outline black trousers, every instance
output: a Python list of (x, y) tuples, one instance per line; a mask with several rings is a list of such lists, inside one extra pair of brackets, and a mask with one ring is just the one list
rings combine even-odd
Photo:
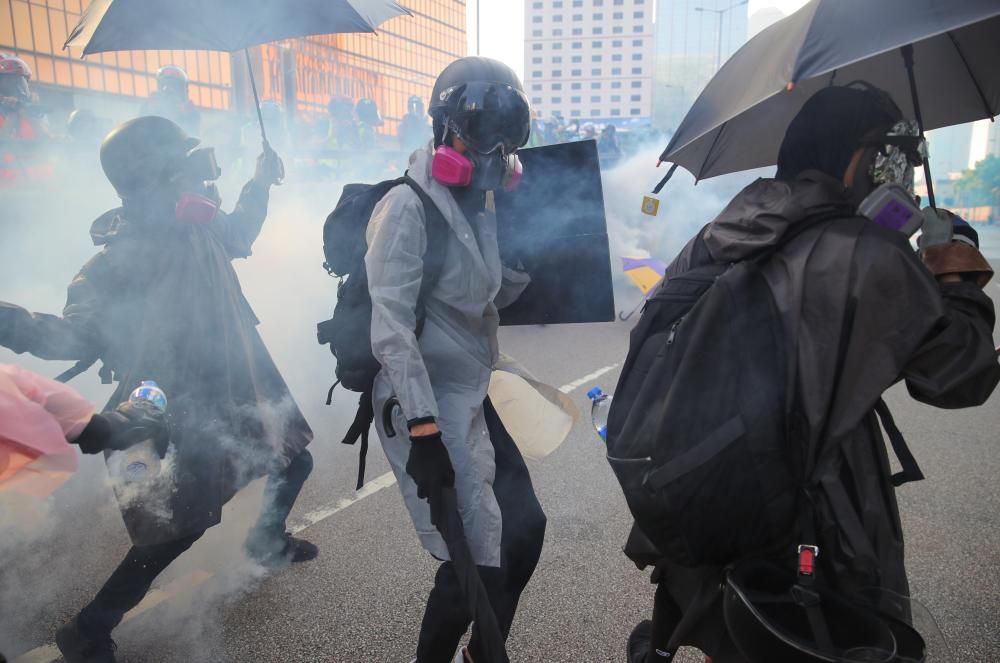
[[(486, 421), (495, 452), (496, 474), (493, 488), (502, 515), (501, 564), (500, 568), (480, 567), (479, 571), (504, 638), (508, 636), (521, 594), (531, 578), (541, 554), (546, 524), (546, 517), (534, 492), (529, 473), (520, 452), (502, 424), (491, 404), (486, 402)], [(439, 567), (423, 618), (417, 653), (417, 663), (451, 663), (459, 643), (472, 620), (451, 562), (445, 562)], [(478, 635), (474, 629), (470, 645), (470, 653), (475, 660), (479, 649)]]
[[(88, 636), (99, 637), (106, 636), (120, 623), (126, 612), (138, 605), (156, 578), (178, 557), (190, 548), (203, 535), (203, 531), (168, 543), (145, 546), (133, 546), (90, 604), (81, 611), (78, 617), (79, 628)], [(283, 533), (285, 522), (313, 466), (313, 460), (308, 450), (304, 450), (281, 472), (268, 476), (260, 519), (251, 534), (263, 531)]]

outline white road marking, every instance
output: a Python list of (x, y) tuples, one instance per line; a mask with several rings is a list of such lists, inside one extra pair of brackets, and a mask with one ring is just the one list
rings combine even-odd
[(562, 393), (568, 394), (577, 389), (618, 368), (620, 364), (617, 363), (600, 369), (592, 373), (559, 388)]
[[(295, 525), (289, 528), (292, 534), (297, 534), (325, 520), (370, 496), (396, 484), (396, 478), (392, 472), (388, 472), (370, 481), (352, 497), (341, 499), (332, 504), (312, 511), (301, 517)], [(196, 571), (176, 579), (162, 588), (150, 591), (138, 606), (124, 616), (123, 623), (129, 621), (162, 603), (170, 600), (181, 592), (203, 584), (212, 578), (213, 574), (203, 571)], [(48, 644), (30, 651), (13, 660), (13, 663), (52, 663), (60, 658), (60, 653), (54, 644)], [(618, 363), (603, 368), (558, 388), (562, 393), (568, 394), (585, 385), (618, 368)]]
[(388, 472), (367, 483), (351, 498), (342, 499), (334, 504), (312, 511), (304, 515), (296, 525), (290, 528), (291, 533), (296, 534), (346, 509), (359, 501), (395, 484), (396, 478), (392, 472)]

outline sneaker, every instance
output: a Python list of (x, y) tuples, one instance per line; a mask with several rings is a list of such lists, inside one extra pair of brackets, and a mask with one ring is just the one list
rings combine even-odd
[(286, 532), (277, 539), (271, 538), (267, 539), (251, 535), (245, 545), (247, 556), (265, 568), (280, 568), (292, 563), (298, 563), (313, 560), (318, 556), (318, 547), (306, 540), (297, 538)]
[(56, 632), (56, 644), (66, 663), (116, 663), (114, 653), (118, 647), (109, 635), (92, 637), (81, 631), (76, 618), (64, 625)]

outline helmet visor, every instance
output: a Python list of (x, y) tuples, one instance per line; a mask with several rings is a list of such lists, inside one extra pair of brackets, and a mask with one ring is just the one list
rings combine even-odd
[(482, 154), (489, 154), (499, 149), (506, 155), (512, 154), (527, 143), (530, 132), (530, 111), (527, 98), (523, 93), (506, 84), (491, 82), (473, 82), (451, 88), (442, 93), (442, 100), (447, 103), (447, 125), (468, 147)]

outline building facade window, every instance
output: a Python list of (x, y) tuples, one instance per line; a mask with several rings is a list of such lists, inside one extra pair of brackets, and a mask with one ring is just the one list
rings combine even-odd
[(623, 18), (623, 12), (618, 11), (620, 12), (613, 12), (613, 16), (612, 14), (614, 20), (622, 20)]
[(579, 22), (583, 20), (583, 15), (581, 14), (576, 14), (572, 15), (572, 21), (575, 22)]
[(641, 52), (639, 53), (633, 53), (632, 56), (632, 60), (635, 61), (640, 61), (644, 58)]
[(622, 54), (618, 53), (612, 55), (612, 61), (615, 62), (621, 62), (623, 58)]
[(612, 95), (611, 98), (611, 102), (614, 103), (620, 103), (621, 101), (621, 96), (619, 95)]
[(591, 103), (600, 103), (601, 99), (601, 96), (597, 95), (592, 95), (590, 98)]
[(562, 36), (563, 32), (561, 28), (557, 28), (552, 30), (552, 35), (553, 37), (557, 37)]
[(532, 64), (541, 64), (544, 58), (540, 57), (533, 57), (532, 60)]
[(632, 81), (631, 83), (631, 87), (634, 88), (641, 88), (642, 86), (642, 82), (640, 81)]
[(562, 57), (560, 56), (556, 56), (552, 57), (552, 63), (555, 64), (561, 64), (562, 62)]
[(571, 76), (576, 77), (578, 77), (582, 75), (582, 70), (580, 69), (573, 69), (571, 72)]
[(580, 117), (581, 115), (581, 111), (579, 110), (572, 110), (570, 113), (571, 117)]
[(603, 19), (603, 13), (598, 12), (593, 14), (593, 20), (596, 21), (602, 21)]
[(591, 89), (594, 90), (600, 90), (602, 86), (601, 82), (592, 82), (591, 85)]
[(643, 33), (645, 31), (644, 30), (643, 26), (639, 25), (633, 27), (633, 32), (639, 34)]
[(602, 60), (602, 56), (598, 54), (594, 54), (596, 55), (592, 55), (592, 62), (596, 63), (600, 63)]
[(632, 75), (642, 75), (642, 68), (640, 67), (634, 67), (631, 69)]
[(620, 116), (620, 109), (614, 108), (616, 109), (611, 109), (611, 116), (615, 117)]
[(641, 39), (636, 39), (632, 41), (632, 46), (635, 47), (642, 47), (643, 45), (643, 40)]
[(594, 27), (592, 30), (593, 35), (602, 35), (603, 33), (603, 28), (601, 27)]
[(624, 45), (623, 44), (622, 40), (613, 40), (612, 43), (612, 47), (616, 48), (620, 48)]
[(582, 28), (573, 28), (572, 31), (572, 36), (581, 36), (583, 31)]
[(537, 16), (537, 15), (532, 17), (532, 23), (538, 24), (543, 22), (543, 20), (542, 16)]
[(637, 94), (632, 94), (634, 95), (630, 95), (630, 101), (635, 102), (640, 102), (641, 100), (641, 95)]
[(574, 55), (573, 57), (572, 55), (571, 62), (574, 64), (578, 64), (582, 62), (582, 56), (578, 55)]
[(612, 76), (620, 76), (622, 72), (622, 69), (618, 67), (614, 67), (613, 69), (612, 67)]
[(571, 47), (574, 49), (581, 49), (582, 47), (582, 42), (572, 42)]
[(641, 110), (636, 108), (634, 108), (630, 110), (630, 115), (635, 116), (637, 116), (641, 114)]
[(622, 34), (623, 32), (623, 27), (621, 26), (614, 26), (612, 30), (613, 34)]
[(532, 44), (532, 50), (535, 51), (541, 51), (543, 48), (543, 44), (539, 43), (536, 43)]
[(532, 31), (532, 36), (535, 37), (542, 37), (543, 33), (544, 32), (540, 29), (536, 29)]
[(621, 81), (613, 81), (611, 84), (612, 89), (619, 89), (623, 86), (622, 85)]
[(582, 84), (578, 82), (575, 82), (571, 84), (571, 89), (574, 90), (579, 90), (582, 88)]
[(562, 84), (560, 83), (553, 83), (551, 86), (552, 91), (560, 91), (562, 88)]
[(577, 104), (581, 103), (581, 97), (579, 96), (572, 96), (570, 100), (571, 104)]
[(602, 74), (602, 70), (598, 68), (595, 68), (591, 70), (591, 75), (594, 76), (601, 76)]
[(640, 19), (644, 18), (644, 12), (642, 11), (635, 11), (633, 15), (634, 20), (635, 19)]
[(533, 79), (534, 78), (541, 78), (542, 76), (542, 72), (540, 71), (532, 71), (531, 75)]

